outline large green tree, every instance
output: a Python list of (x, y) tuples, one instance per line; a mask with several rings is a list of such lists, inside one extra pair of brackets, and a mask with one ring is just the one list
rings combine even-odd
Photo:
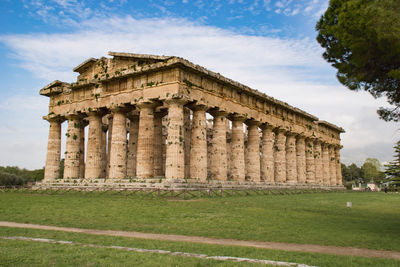
[(367, 182), (371, 181), (379, 183), (385, 178), (385, 174), (381, 171), (381, 165), (378, 159), (374, 158), (367, 158), (364, 163), (361, 167), (361, 171), (362, 177), (365, 182)]
[(318, 33), (317, 40), (325, 50), (323, 57), (337, 69), (337, 79), (351, 90), (364, 90), (369, 92), (375, 97), (386, 96), (388, 101), (395, 108), (379, 108), (378, 113), (383, 120), (400, 121), (400, 0), (330, 0), (329, 7), (316, 25)]
[(385, 172), (388, 178), (388, 181), (394, 186), (400, 187), (400, 141), (398, 141), (394, 147), (395, 153), (394, 157), (395, 157), (394, 161), (390, 162), (389, 163), (385, 165)]

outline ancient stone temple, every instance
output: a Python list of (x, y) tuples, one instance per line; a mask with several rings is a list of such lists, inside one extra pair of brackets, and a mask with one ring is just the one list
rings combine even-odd
[[(91, 184), (133, 183), (152, 181), (159, 186), (188, 183), (195, 184), (286, 186), (342, 187), (340, 157), (340, 134), (345, 130), (303, 111), (181, 58), (176, 57), (110, 52), (112, 58), (88, 59), (74, 69), (79, 75), (75, 83), (55, 81), (40, 90), (40, 94), (50, 98), (49, 113), (44, 118), (50, 124), (44, 180), (43, 184), (65, 183), (69, 182)], [(65, 137), (61, 135), (61, 125), (64, 121), (68, 125)], [(65, 156), (61, 155), (62, 138), (66, 140)], [(65, 158), (63, 174), (60, 174), (60, 159)]]

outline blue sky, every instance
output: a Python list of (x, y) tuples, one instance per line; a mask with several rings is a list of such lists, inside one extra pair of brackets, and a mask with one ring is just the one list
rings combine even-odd
[(48, 99), (38, 95), (39, 89), (56, 79), (72, 82), (77, 76), (71, 69), (88, 58), (106, 56), (108, 51), (115, 51), (180, 56), (311, 113), (324, 120), (332, 122), (346, 129), (346, 133), (342, 135), (342, 158), (345, 163), (355, 162), (361, 164), (366, 157), (375, 157), (385, 162), (392, 159), (392, 144), (398, 140), (397, 124), (380, 121), (376, 114), (376, 108), (387, 105), (384, 99), (375, 100), (365, 92), (352, 92), (340, 85), (335, 78), (335, 70), (321, 58), (322, 50), (315, 40), (315, 24), (328, 5), (328, 0), (256, 0), (250, 1), (242, 0), (210, 1), (194, 0), (138, 1), (116, 0), (91, 1), (63, 0), (23, 0), (19, 1), (1, 0), (0, 11), (0, 77), (2, 81), (0, 88), (0, 165), (16, 165), (29, 168), (39, 168), (44, 165), (48, 130), (48, 123), (40, 118), (47, 113)]

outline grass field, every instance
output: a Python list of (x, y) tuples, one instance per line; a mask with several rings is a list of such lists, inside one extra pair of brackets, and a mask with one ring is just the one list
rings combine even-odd
[[(344, 246), (400, 251), (400, 195), (379, 193), (324, 193), (293, 195), (278, 195), (214, 198), (205, 198), (187, 201), (122, 195), (123, 194), (99, 193), (83, 194), (76, 191), (63, 194), (42, 194), (23, 192), (1, 192), (0, 197), (0, 220), (71, 227), (120, 230), (190, 235), (248, 240)], [(197, 244), (104, 237), (91, 237), (80, 234), (49, 232), (30, 230), (0, 228), (0, 235), (21, 235), (35, 237), (45, 237), (66, 240), (77, 239), (81, 242), (101, 243), (127, 245), (139, 247), (152, 246), (171, 250), (171, 247), (179, 251), (260, 258), (290, 261), (326, 266), (399, 266), (399, 261), (390, 260), (276, 251), (248, 248), (223, 247)], [(18, 258), (14, 248), (22, 244), (18, 251), (34, 251), (39, 246), (55, 246), (51, 244), (37, 244), (24, 241), (6, 241), (2, 240), (0, 257)], [(165, 261), (160, 258), (166, 257), (168, 265), (214, 265), (214, 263), (198, 259), (191, 259), (158, 255), (156, 260)], [(103, 252), (99, 253), (114, 253), (130, 262), (130, 256), (120, 256), (127, 252)], [(85, 248), (82, 260), (97, 248)], [(59, 249), (75, 254), (74, 250), (82, 250), (75, 247), (68, 247)], [(151, 262), (147, 258), (153, 256), (139, 255), (143, 262)], [(353, 209), (346, 208), (346, 201), (353, 201)], [(224, 266), (232, 263), (220, 263)], [(107, 265), (107, 262), (97, 264)]]

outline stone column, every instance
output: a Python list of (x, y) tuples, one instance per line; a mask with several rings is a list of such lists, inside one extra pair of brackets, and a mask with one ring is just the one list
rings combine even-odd
[(163, 149), (162, 122), (162, 118), (166, 115), (166, 111), (161, 111), (159, 112), (155, 112), (154, 115), (154, 177), (159, 177), (163, 176)]
[(335, 152), (334, 147), (333, 145), (329, 145), (329, 160), (330, 178), (330, 185), (335, 186), (336, 184), (337, 177), (336, 176), (336, 165)]
[(151, 102), (141, 103), (136, 106), (140, 109), (138, 137), (136, 173), (138, 178), (149, 178), (153, 177), (154, 173), (154, 109), (157, 104)]
[(330, 162), (329, 153), (328, 144), (324, 143), (322, 145), (322, 157), (323, 175), (323, 185), (330, 185), (330, 171), (329, 160)]
[(260, 182), (261, 178), (260, 169), (260, 137), (258, 129), (259, 124), (261, 123), (254, 121), (249, 121), (247, 122), (248, 128), (248, 146), (247, 148), (248, 152), (247, 154), (248, 158), (247, 162), (248, 164), (246, 167), (248, 171), (247, 173), (249, 181)]
[(223, 111), (215, 111), (212, 115), (214, 116), (213, 127), (213, 141), (212, 139), (213, 150), (211, 166), (211, 176), (213, 180), (227, 180), (227, 165), (226, 142), (226, 119), (227, 113)]
[(80, 131), (81, 118), (76, 115), (67, 115), (68, 123), (68, 128), (66, 136), (67, 136), (66, 145), (65, 159), (64, 166), (64, 179), (78, 179), (80, 176), (80, 155), (81, 155), (80, 151), (81, 129)]
[(232, 180), (237, 181), (245, 181), (245, 167), (244, 144), (244, 139), (243, 124), (246, 119), (245, 117), (236, 115), (231, 117), (232, 121), (231, 145), (231, 155), (230, 157), (232, 161), (232, 169), (230, 170), (232, 178)]
[(297, 183), (297, 167), (296, 146), (296, 134), (292, 132), (287, 133), (286, 144), (286, 179), (287, 183), (293, 184)]
[(273, 127), (270, 125), (264, 124), (261, 126), (262, 132), (262, 146), (261, 169), (261, 177), (263, 181), (269, 183), (273, 183), (274, 181), (274, 138)]
[(285, 183), (286, 181), (286, 139), (285, 132), (287, 131), (281, 128), (277, 128), (273, 131), (275, 131), (275, 135), (274, 156), (274, 172), (275, 182), (280, 183)]
[(101, 177), (102, 177), (106, 178), (107, 172), (107, 129), (108, 129), (107, 125), (103, 124), (102, 125), (102, 139), (101, 146), (102, 162), (102, 173)]
[(168, 109), (168, 125), (167, 127), (168, 131), (166, 153), (166, 171), (165, 175), (167, 179), (184, 179), (185, 175), (184, 169), (185, 165), (184, 146), (184, 116), (183, 105), (187, 102), (182, 99), (167, 99)]
[(323, 172), (322, 153), (321, 143), (319, 140), (315, 140), (314, 143), (314, 151), (315, 169), (315, 183), (319, 185), (322, 185), (323, 183)]
[(84, 174), (85, 179), (102, 178), (102, 166), (103, 160), (102, 145), (103, 147), (102, 140), (103, 136), (102, 135), (103, 131), (102, 130), (102, 122), (101, 115), (97, 112), (89, 112), (88, 115), (89, 123), (89, 127), (87, 147), (86, 163), (85, 170), (85, 176)]
[(342, 185), (342, 172), (341, 168), (340, 153), (340, 147), (338, 146), (336, 147), (335, 148), (335, 153), (336, 171), (336, 184), (338, 185)]
[(62, 119), (58, 118), (54, 118), (52, 119), (48, 119), (50, 125), (48, 139), (46, 162), (43, 182), (49, 182), (59, 178), (60, 176), (60, 171), (61, 149), (61, 127)]
[(113, 118), (111, 113), (109, 117), (108, 115), (108, 125), (107, 142), (107, 161), (106, 174), (106, 178), (109, 178), (110, 163), (111, 147), (112, 130), (112, 126)]
[(87, 124), (87, 122), (86, 120), (82, 120), (81, 122), (80, 131), (80, 176), (78, 177), (83, 178), (85, 177), (85, 138), (85, 128)]
[(198, 105), (193, 107), (192, 129), (191, 136), (190, 164), (190, 178), (197, 179), (201, 181), (207, 181), (207, 139), (206, 110), (207, 110), (206, 106)]
[(302, 184), (306, 183), (307, 177), (306, 172), (307, 174), (306, 167), (306, 151), (305, 136), (301, 135), (297, 135), (296, 144), (296, 155), (297, 163), (296, 161), (297, 169), (297, 183)]
[(314, 149), (314, 142), (313, 138), (307, 137), (306, 140), (306, 183), (309, 184), (315, 184), (316, 176), (315, 172), (316, 170), (315, 164)]
[(192, 125), (191, 127), (190, 109), (185, 107), (184, 110), (184, 141), (185, 169), (185, 178), (190, 178), (190, 157), (191, 143), (190, 145), (191, 139), (191, 131)]
[(127, 165), (127, 177), (136, 177), (136, 169), (137, 161), (136, 163), (137, 151), (138, 136), (139, 124), (139, 116), (137, 111), (132, 111), (134, 112), (128, 113), (128, 119), (130, 120), (129, 139), (128, 144)]
[(111, 146), (110, 157), (110, 162), (109, 179), (119, 179), (126, 178), (126, 143), (127, 139), (126, 122), (126, 111), (120, 108), (116, 108), (111, 112), (113, 113), (112, 128)]

